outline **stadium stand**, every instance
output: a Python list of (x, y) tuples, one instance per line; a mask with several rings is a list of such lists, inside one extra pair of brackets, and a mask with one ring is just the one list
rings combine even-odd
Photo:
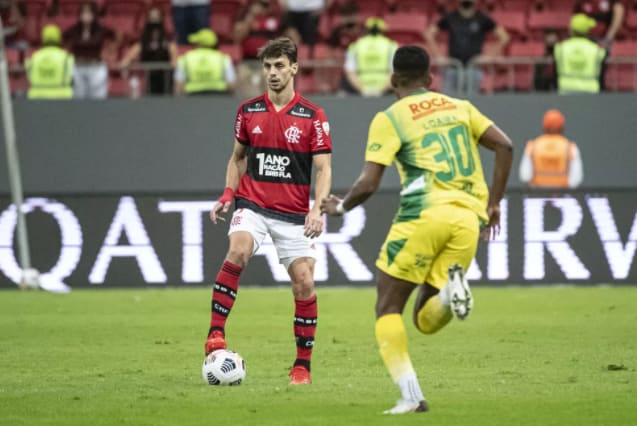
[[(479, 5), (509, 32), (511, 40), (504, 58), (498, 58), (498, 64), (482, 65), (486, 74), (482, 89), (489, 91), (509, 90), (522, 91), (533, 91), (534, 61), (545, 61), (545, 49), (542, 41), (545, 30), (556, 30), (561, 38), (566, 37), (569, 19), (574, 6), (575, 0), (480, 0)], [(359, 23), (371, 16), (381, 16), (388, 25), (387, 35), (402, 44), (423, 44), (423, 31), (429, 23), (436, 22), (441, 12), (450, 8), (452, 2), (436, 0), (335, 0), (321, 18), (319, 28), (320, 40), (313, 50), (300, 46), (300, 57), (309, 63), (304, 66), (318, 70), (303, 75), (299, 84), (311, 91), (324, 92), (337, 90), (342, 71), (343, 48), (326, 46), (326, 42), (333, 28), (340, 24), (339, 8), (345, 3), (355, 1), (359, 7)], [(144, 15), (149, 6), (159, 6), (164, 13), (165, 24), (168, 31), (173, 34), (170, 0), (98, 0), (101, 23), (118, 31), (122, 42), (120, 49), (104, 59), (109, 65), (116, 64), (128, 47), (139, 39), (143, 26)], [(637, 91), (637, 1), (625, 1), (627, 14), (618, 41), (613, 45), (605, 78), (608, 91)], [(79, 8), (83, 0), (19, 0), (26, 24), (22, 32), (25, 42), (33, 48), (38, 47), (41, 28), (47, 23), (55, 23), (64, 31), (76, 22)], [(235, 63), (243, 60), (240, 47), (233, 42), (233, 26), (239, 12), (250, 0), (213, 0), (210, 14), (210, 25), (219, 37), (220, 49), (229, 54)], [(13, 94), (23, 93), (24, 75), (21, 65), (28, 53), (10, 48), (8, 53), (12, 69), (11, 84)], [(118, 72), (111, 72), (111, 96), (128, 96), (128, 80), (117, 77)], [(443, 53), (446, 48), (445, 40), (439, 40)]]

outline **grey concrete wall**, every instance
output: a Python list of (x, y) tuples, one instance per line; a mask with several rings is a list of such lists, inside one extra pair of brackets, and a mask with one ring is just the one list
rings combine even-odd
[[(240, 100), (234, 98), (215, 97), (207, 98), (48, 102), (16, 101), (14, 105), (25, 188), (27, 192), (45, 194), (99, 193), (188, 192), (217, 191), (223, 187), (226, 162), (231, 150), (233, 117)], [(637, 97), (632, 94), (610, 94), (595, 96), (518, 95), (483, 96), (473, 99), (474, 104), (509, 134), (514, 141), (516, 149), (512, 186), (518, 188), (517, 167), (526, 141), (541, 132), (541, 116), (547, 108), (559, 108), (567, 117), (566, 134), (579, 144), (583, 156), (585, 172), (584, 186), (590, 188), (617, 187), (634, 187), (637, 183), (635, 160), (637, 152)], [(393, 98), (370, 99), (325, 97), (313, 99), (325, 108), (333, 130), (334, 148), (334, 190), (348, 188), (358, 174), (362, 165), (368, 124), (376, 111), (384, 109), (393, 102)], [(8, 193), (8, 185), (3, 148), (0, 153), (0, 193)], [(397, 174), (392, 170), (384, 180), (384, 190), (398, 187)], [(492, 154), (484, 152), (485, 173), (489, 179), (492, 172)]]

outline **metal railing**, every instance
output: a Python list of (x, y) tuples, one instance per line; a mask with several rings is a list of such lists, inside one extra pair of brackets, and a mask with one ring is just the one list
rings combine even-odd
[[(533, 92), (538, 91), (535, 86), (536, 73), (540, 66), (550, 67), (554, 65), (551, 57), (480, 57), (471, 61), (466, 67), (455, 58), (435, 58), (432, 62), (432, 73), (434, 77), (434, 89), (446, 91), (459, 96), (465, 96), (478, 93), (490, 94), (500, 92)], [(315, 80), (315, 93), (333, 93), (338, 90), (339, 83), (342, 76), (343, 58), (327, 58), (325, 59), (310, 59), (302, 62), (301, 72), (313, 73)], [(637, 56), (633, 57), (611, 57), (606, 60), (606, 91), (637, 91)], [(153, 71), (165, 71), (166, 87), (171, 87), (173, 66), (167, 62), (142, 63), (136, 62), (125, 68), (110, 66), (109, 73), (119, 79), (129, 79), (131, 86), (129, 91), (120, 95), (136, 97), (134, 80), (138, 79), (142, 83), (148, 81), (147, 75)], [(8, 71), (14, 76), (24, 75), (24, 66), (20, 64), (12, 64)], [(622, 84), (621, 76), (632, 68), (632, 84)], [(22, 96), (27, 88), (23, 88), (13, 95)], [(481, 78), (472, 78), (477, 71)], [(140, 90), (140, 95), (145, 94), (147, 90)], [(242, 87), (236, 88), (241, 93)]]

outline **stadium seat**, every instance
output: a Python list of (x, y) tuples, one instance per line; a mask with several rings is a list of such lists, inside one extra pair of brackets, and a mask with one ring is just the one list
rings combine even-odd
[(10, 68), (13, 65), (19, 65), (21, 61), (20, 58), (20, 50), (12, 48), (8, 48), (5, 50), (7, 62)]
[(224, 45), (220, 45), (219, 50), (229, 55), (232, 60), (235, 64), (239, 62), (243, 59), (243, 52), (241, 46), (237, 44), (226, 44)]
[(130, 15), (107, 15), (100, 20), (101, 24), (124, 36), (125, 40), (135, 40), (139, 38), (140, 34), (137, 27), (137, 17)]
[(210, 18), (210, 27), (214, 30), (218, 37), (220, 41), (224, 43), (228, 43), (233, 41), (233, 32), (234, 20), (232, 15), (226, 14), (212, 14)]
[(496, 5), (495, 10), (500, 10), (520, 12), (526, 13), (530, 9), (531, 5), (531, 0), (501, 0), (496, 2), (497, 6)]
[(387, 26), (386, 36), (394, 40), (400, 44), (404, 44), (419, 43), (423, 41), (424, 35), (423, 35), (427, 25), (427, 19), (426, 15), (419, 13), (397, 13), (384, 16), (384, 19)]
[[(513, 42), (509, 48), (509, 57), (514, 58), (539, 58), (544, 57), (545, 51), (545, 45), (541, 42)], [(529, 64), (512, 65), (513, 77), (513, 85), (516, 90), (529, 91), (533, 87), (534, 75), (534, 65)]]
[(52, 17), (48, 17), (42, 22), (42, 26), (48, 24), (52, 24), (56, 25), (60, 28), (62, 32), (64, 32), (76, 24), (78, 20), (76, 16), (64, 15), (59, 15)]
[(35, 18), (39, 20), (47, 14), (51, 4), (50, 0), (26, 0), (22, 2), (22, 9), (27, 18), (27, 22), (30, 19)]
[(211, 7), (211, 15), (219, 14), (228, 15), (234, 19), (237, 17), (239, 10), (244, 6), (244, 2), (240, 0), (213, 0)]
[(385, 8), (385, 0), (357, 0), (359, 8), (359, 14), (361, 17), (378, 16), (382, 16)]
[[(86, 0), (58, 0), (58, 13), (61, 15), (71, 16), (77, 19), (82, 4), (86, 3)], [(96, 3), (98, 11), (102, 9), (103, 4), (103, 0), (94, 0), (94, 3)]]
[(625, 22), (625, 26), (627, 30), (630, 34), (632, 39), (637, 39), (637, 9), (630, 9), (627, 14)]
[(569, 11), (530, 11), (528, 18), (528, 28), (531, 30), (538, 30), (542, 31), (548, 29), (567, 30), (572, 13)]
[(492, 19), (499, 25), (505, 28), (510, 33), (517, 38), (522, 38), (526, 32), (526, 13), (520, 11), (495, 10), (491, 15)]
[(637, 90), (637, 62), (631, 61), (633, 63), (613, 63), (613, 59), (628, 59), (637, 57), (637, 41), (624, 41), (613, 44), (609, 61), (606, 71), (605, 80), (607, 90), (616, 91), (633, 91)]
[(325, 59), (329, 59), (333, 57), (332, 52), (329, 46), (325, 44), (321, 43), (319, 43), (314, 46), (314, 59), (320, 60)]
[(136, 19), (140, 17), (146, 6), (143, 0), (105, 0), (104, 12), (106, 16), (114, 15), (119, 16), (123, 15), (136, 18)]
[(24, 26), (22, 32), (27, 41), (28, 41), (33, 45), (40, 45), (41, 41), (42, 18), (34, 16), (32, 17), (28, 17), (24, 22)]
[[(407, 0), (397, 0), (395, 6), (396, 10), (393, 12), (397, 13), (406, 12), (410, 12), (422, 14), (429, 16), (437, 12), (438, 6), (437, 1)], [(387, 7), (385, 8), (386, 12), (388, 12)]]

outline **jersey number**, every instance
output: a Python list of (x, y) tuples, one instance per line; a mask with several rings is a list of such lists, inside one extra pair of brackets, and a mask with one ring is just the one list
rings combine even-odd
[(440, 171), (436, 173), (436, 178), (443, 182), (447, 182), (452, 180), (456, 177), (458, 172), (464, 177), (472, 175), (475, 169), (475, 164), (471, 148), (471, 144), (468, 132), (466, 126), (462, 125), (458, 125), (451, 128), (446, 135), (441, 133), (427, 133), (421, 142), (422, 148), (428, 148), (436, 143), (440, 147), (440, 151), (434, 156), (434, 160), (439, 163), (443, 162), (447, 164), (448, 168), (446, 172)]

